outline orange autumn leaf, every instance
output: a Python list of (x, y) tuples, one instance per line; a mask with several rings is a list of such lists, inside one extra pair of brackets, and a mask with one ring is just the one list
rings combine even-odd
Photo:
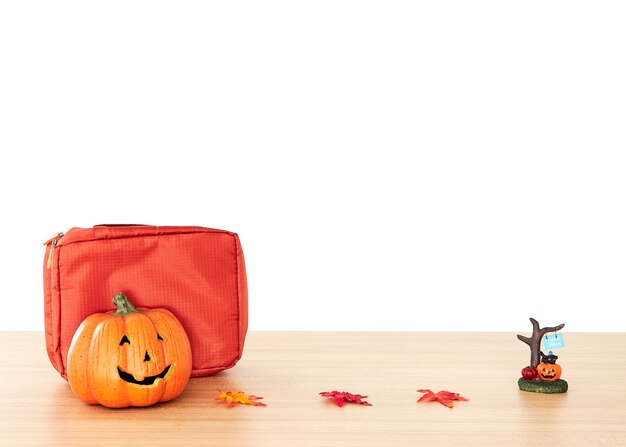
[(417, 403), (423, 402), (436, 401), (449, 408), (453, 408), (453, 401), (457, 400), (460, 401), (469, 401), (465, 398), (459, 394), (443, 390), (436, 393), (428, 389), (421, 389), (417, 392), (426, 393), (418, 399)]
[(227, 402), (227, 406), (231, 407), (238, 403), (240, 404), (256, 406), (267, 406), (266, 404), (256, 401), (263, 398), (256, 396), (247, 394), (241, 391), (235, 392), (230, 391), (226, 392), (218, 389), (219, 395), (214, 400), (224, 400)]

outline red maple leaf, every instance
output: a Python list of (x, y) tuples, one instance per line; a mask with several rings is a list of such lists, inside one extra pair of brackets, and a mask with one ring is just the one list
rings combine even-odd
[(367, 406), (372, 406), (372, 404), (362, 400), (368, 397), (363, 395), (349, 393), (347, 392), (332, 391), (330, 392), (324, 392), (318, 393), (324, 397), (329, 397), (333, 398), (339, 407), (343, 406), (344, 402), (349, 402)]
[(453, 408), (453, 401), (457, 400), (460, 401), (465, 401), (469, 400), (465, 398), (459, 394), (443, 390), (435, 393), (430, 390), (426, 389), (421, 389), (417, 392), (426, 393), (418, 399), (417, 403), (432, 401), (436, 401), (444, 405), (449, 408)]

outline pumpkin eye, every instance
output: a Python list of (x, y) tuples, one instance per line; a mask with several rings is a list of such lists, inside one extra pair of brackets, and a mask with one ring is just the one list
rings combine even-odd
[(164, 339), (158, 332), (157, 335), (157, 340), (164, 341)]
[(121, 346), (125, 344), (130, 344), (130, 341), (126, 335), (124, 335), (119, 344)]

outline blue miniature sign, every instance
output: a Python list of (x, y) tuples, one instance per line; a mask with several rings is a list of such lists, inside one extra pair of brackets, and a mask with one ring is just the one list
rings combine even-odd
[(543, 344), (545, 349), (550, 350), (555, 349), (559, 349), (564, 347), (564, 342), (562, 334), (558, 334), (548, 334), (543, 337)]

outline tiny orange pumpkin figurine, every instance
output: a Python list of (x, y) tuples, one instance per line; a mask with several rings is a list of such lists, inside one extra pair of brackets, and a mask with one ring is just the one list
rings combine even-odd
[(559, 379), (562, 373), (562, 369), (560, 365), (556, 364), (557, 356), (550, 351), (548, 355), (541, 354), (542, 362), (538, 364), (537, 368), (537, 372), (538, 378), (544, 381), (555, 381)]
[(158, 402), (169, 401), (180, 395), (188, 383), (192, 369), (191, 348), (185, 330), (177, 318), (167, 309), (136, 309), (123, 293), (119, 291), (112, 300), (118, 309), (107, 313), (98, 313), (88, 316), (80, 325), (74, 335), (68, 354), (68, 378), (71, 389), (79, 399), (90, 404), (98, 403), (106, 407), (117, 408), (132, 406), (148, 406)]

